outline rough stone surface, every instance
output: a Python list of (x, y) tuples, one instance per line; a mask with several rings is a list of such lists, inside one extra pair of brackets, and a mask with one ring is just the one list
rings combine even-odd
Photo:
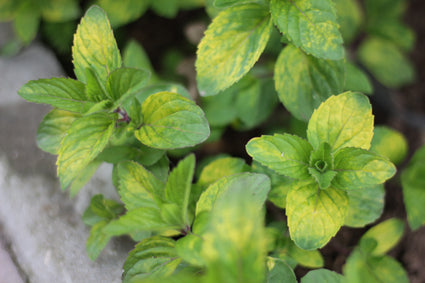
[[(110, 181), (111, 168), (103, 165), (86, 187), (72, 200), (67, 193), (60, 190), (55, 171), (55, 157), (45, 153), (38, 149), (35, 143), (36, 128), (43, 116), (49, 111), (49, 107), (28, 103), (17, 95), (17, 90), (29, 80), (62, 76), (61, 68), (52, 54), (39, 43), (34, 43), (13, 58), (0, 58), (0, 229), (0, 268), (0, 282), (15, 283), (24, 281), (35, 282), (120, 282), (122, 265), (133, 244), (122, 239), (112, 241), (95, 263), (90, 261), (85, 250), (85, 244), (90, 230), (81, 222), (81, 215), (87, 206), (92, 195), (102, 192), (106, 197), (117, 198), (116, 193)], [(11, 34), (3, 29), (8, 27), (0, 24), (0, 44)], [(3, 273), (9, 274), (13, 277), (5, 277)]]

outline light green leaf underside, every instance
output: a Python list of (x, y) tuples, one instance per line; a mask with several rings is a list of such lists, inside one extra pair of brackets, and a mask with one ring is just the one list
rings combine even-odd
[(425, 166), (424, 162), (425, 158), (425, 146), (422, 146), (415, 154), (408, 166), (403, 172), (401, 178), (403, 193), (404, 203), (406, 208), (407, 216), (408, 221), (410, 226), (414, 231), (425, 224), (425, 210), (423, 209), (423, 205), (425, 202)]
[(280, 174), (297, 179), (311, 178), (308, 172), (309, 158), (312, 147), (307, 141), (295, 136), (287, 134), (276, 134), (273, 136), (263, 135), (263, 136), (251, 139), (246, 146), (247, 153), (255, 160), (275, 171)]
[(416, 75), (413, 65), (397, 46), (395, 46), (392, 42), (378, 38), (369, 38), (363, 42), (359, 48), (358, 53), (359, 58), (362, 63), (377, 79), (380, 82), (384, 85), (391, 88), (398, 88), (414, 81)]
[(251, 195), (255, 200), (256, 207), (259, 211), (263, 205), (267, 197), (267, 195), (270, 189), (270, 179), (266, 175), (253, 173), (239, 173), (241, 174), (236, 174), (222, 178), (209, 186), (201, 195), (196, 206), (196, 215), (199, 215), (203, 211), (208, 211), (213, 208), (217, 200), (227, 195), (230, 191), (237, 190), (243, 190), (247, 194)]
[(60, 179), (62, 190), (69, 186), (72, 181), (91, 161), (95, 159), (100, 152), (104, 149), (112, 134), (114, 129), (114, 121), (111, 117), (104, 113), (95, 113), (75, 120), (67, 132), (65, 137), (63, 138), (59, 152), (57, 163), (57, 171)]
[(385, 254), (397, 244), (400, 240), (404, 233), (404, 222), (400, 219), (395, 218), (391, 218), (371, 228), (362, 236), (361, 241), (365, 239), (370, 239), (370, 238), (375, 240), (377, 245), (373, 250), (371, 254), (376, 256)]
[(139, 282), (143, 279), (161, 277), (166, 277), (171, 275), (182, 260), (177, 256), (175, 248), (175, 241), (166, 237), (156, 236), (141, 241), (129, 254), (123, 267), (123, 282)]
[(385, 126), (376, 126), (374, 129), (374, 135), (372, 140), (371, 145), (370, 151), (374, 152), (382, 156), (386, 157), (395, 164), (398, 164), (404, 160), (407, 154), (408, 150), (408, 146), (407, 141), (403, 134), (395, 130)]
[(34, 81), (30, 81), (20, 88), (18, 92), (19, 95), (28, 101), (36, 103), (42, 103), (51, 105), (60, 109), (78, 113), (83, 113), (95, 104), (93, 102), (89, 102), (85, 95), (85, 87), (83, 83), (72, 79), (64, 78), (53, 78), (49, 79), (42, 79)]
[(135, 162), (129, 161), (119, 163), (117, 171), (119, 182), (119, 193), (122, 201), (128, 210), (132, 210), (141, 207), (148, 207), (157, 208), (162, 198), (163, 190), (165, 184), (158, 179), (141, 165)]
[(252, 67), (263, 51), (269, 38), (271, 30), (271, 18), (267, 7), (256, 4), (248, 4), (231, 7), (221, 12), (213, 21), (208, 28), (198, 47), (196, 66), (198, 87), (201, 95), (213, 95), (229, 87), (243, 77)]
[(318, 185), (314, 183), (306, 184), (302, 184), (297, 188), (292, 189), (287, 196), (286, 213), (288, 217), (288, 223), (291, 239), (301, 248), (311, 250), (323, 247), (337, 232), (344, 223), (348, 202), (348, 198), (345, 192), (335, 189), (331, 187), (326, 190), (319, 190)]
[(328, 142), (334, 152), (343, 147), (356, 147), (365, 149), (369, 149), (373, 134), (373, 118), (371, 106), (366, 96), (358, 93), (346, 92), (335, 96), (331, 96), (315, 110), (309, 122), (307, 132), (308, 141), (315, 149), (323, 142)]
[(345, 190), (349, 189), (364, 188), (383, 183), (394, 175), (396, 171), (395, 167), (388, 159), (359, 148), (344, 148), (339, 151), (336, 154), (334, 162), (334, 170), (338, 172), (338, 173), (332, 181), (332, 186), (336, 188)]
[(189, 199), (191, 191), (193, 176), (194, 176), (195, 162), (195, 156), (192, 154), (187, 157), (178, 163), (178, 164), (171, 172), (169, 176), (165, 187), (164, 194), (165, 200), (173, 204), (177, 205), (178, 209), (178, 215), (175, 216), (179, 218), (181, 224), (190, 225), (190, 221), (188, 213)]
[(272, 16), (274, 22), (279, 29), (293, 44), (302, 49), (307, 53), (322, 59), (338, 60), (343, 59), (344, 55), (343, 40), (338, 28), (336, 12), (332, 0), (271, 0), (270, 5), (270, 9)]
[(62, 110), (54, 109), (45, 116), (41, 122), (37, 131), (37, 143), (38, 147), (44, 151), (48, 152), (52, 154), (58, 154), (61, 142), (66, 132), (71, 126), (71, 124), (78, 118), (82, 115)]
[(383, 185), (381, 184), (370, 187), (360, 188), (352, 190), (348, 190), (347, 193), (349, 200), (349, 205), (347, 213), (344, 224), (345, 226), (354, 227), (363, 227), (368, 224), (373, 222), (380, 217), (383, 211), (384, 205), (385, 190)]
[(88, 68), (92, 69), (99, 79), (102, 84), (105, 85), (108, 75), (113, 71), (121, 66), (121, 57), (111, 28), (105, 12), (97, 6), (90, 7), (81, 21), (74, 36), (74, 44), (72, 50), (73, 55), (74, 71), (77, 78), (84, 83), (86, 82), (86, 76), (85, 69)]
[(134, 133), (136, 138), (144, 144), (154, 148), (165, 149), (170, 149), (188, 147), (198, 144), (206, 140), (210, 133), (209, 126), (202, 110), (192, 101), (176, 93), (164, 92), (160, 92), (150, 96), (142, 103), (142, 112), (144, 119), (144, 123), (142, 127)]
[(316, 269), (318, 270), (313, 270), (309, 272), (303, 277), (301, 279), (301, 283), (317, 283), (321, 282), (332, 283), (341, 283), (345, 282), (344, 278), (342, 275), (327, 269)]
[(320, 59), (307, 55), (290, 43), (281, 52), (276, 63), (274, 76), (276, 89), (279, 95), (280, 100), (287, 109), (297, 118), (304, 121), (308, 120), (315, 109), (330, 96), (341, 93), (344, 87), (345, 69), (343, 60), (336, 60), (336, 61)]

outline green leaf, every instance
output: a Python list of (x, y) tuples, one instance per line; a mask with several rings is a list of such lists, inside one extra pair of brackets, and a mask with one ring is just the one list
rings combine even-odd
[(130, 282), (139, 282), (143, 279), (150, 278), (154, 278), (157, 276), (168, 276), (172, 274), (181, 261), (177, 256), (175, 248), (175, 241), (166, 237), (156, 236), (141, 241), (130, 253), (124, 264), (123, 283)]
[(151, 147), (161, 149), (170, 149), (188, 147), (198, 144), (206, 140), (210, 133), (209, 126), (202, 110), (192, 101), (178, 94), (167, 92), (160, 92), (150, 96), (142, 103), (142, 112), (144, 119), (144, 124), (139, 130), (135, 131), (135, 135), (138, 140), (144, 144)]
[(280, 233), (280, 238), (274, 251), (273, 255), (283, 260), (289, 264), (294, 261), (294, 267), (298, 264), (304, 267), (311, 268), (320, 268), (324, 266), (324, 260), (321, 254), (318, 250), (305, 250), (300, 248), (290, 239), (283, 235), (288, 233), (285, 231), (278, 230), (278, 233)]
[(179, 229), (179, 227), (170, 225), (163, 220), (160, 209), (151, 207), (138, 207), (140, 208), (133, 209), (129, 211), (118, 219), (112, 221), (106, 226), (105, 226), (103, 231), (110, 236), (119, 236), (136, 232), (141, 231), (163, 232), (168, 230)]
[(147, 208), (157, 208), (162, 203), (163, 191), (165, 184), (157, 178), (150, 172), (141, 165), (131, 161), (125, 161), (118, 164), (119, 189), (119, 193), (122, 201), (128, 210), (131, 210), (142, 207)]
[(247, 153), (255, 160), (275, 171), (280, 174), (284, 175), (291, 178), (300, 179), (310, 178), (310, 175), (308, 171), (309, 159), (310, 153), (312, 149), (310, 144), (305, 140), (293, 135), (285, 134), (276, 134), (273, 136), (263, 135), (263, 136), (251, 139), (246, 146)]
[(122, 0), (118, 2), (113, 0), (98, 0), (94, 2), (104, 9), (107, 14), (110, 21), (112, 27), (116, 28), (123, 25), (133, 21), (141, 17), (147, 9), (151, 1), (142, 0), (144, 1), (136, 0)]
[(177, 240), (176, 245), (176, 251), (179, 256), (185, 261), (191, 264), (191, 265), (203, 267), (205, 264), (203, 259), (201, 255), (202, 246), (203, 242), (202, 238), (198, 235), (193, 234), (189, 234), (184, 237)]
[(207, 186), (222, 178), (223, 177), (228, 176), (239, 173), (246, 172), (250, 172), (250, 167), (246, 164), (244, 160), (240, 158), (228, 157), (222, 157), (224, 158), (219, 158), (213, 161), (204, 167), (198, 179), (197, 185), (198, 184), (203, 186)]
[(104, 221), (108, 221), (114, 218), (120, 214), (124, 211), (124, 206), (116, 201), (108, 199), (105, 199), (103, 195), (99, 194), (98, 195), (94, 195), (91, 199), (89, 207), (85, 211), (82, 217), (83, 222), (87, 225), (92, 226), (100, 222)]
[(425, 202), (425, 166), (424, 162), (425, 158), (425, 146), (422, 146), (415, 154), (409, 163), (408, 167), (402, 172), (401, 179), (403, 194), (404, 202), (406, 209), (408, 222), (410, 226), (414, 231), (425, 224), (425, 210), (423, 209), (423, 205)]
[(72, 49), (74, 68), (75, 74), (79, 81), (86, 83), (86, 68), (91, 69), (99, 79), (102, 85), (106, 85), (107, 78), (110, 73), (121, 66), (121, 57), (111, 28), (105, 12), (97, 6), (93, 6), (88, 9), (81, 22), (74, 37), (74, 44)]
[(384, 255), (398, 243), (403, 235), (404, 231), (404, 222), (400, 219), (395, 218), (391, 218), (374, 226), (365, 233), (362, 237), (360, 241), (365, 241), (363, 240), (371, 238), (376, 241), (377, 245), (373, 251), (372, 250), (372, 255), (378, 256), (380, 255)]
[(105, 85), (100, 79), (98, 75), (92, 69), (88, 68), (85, 69), (86, 81), (86, 93), (88, 100), (98, 102), (108, 99), (109, 100), (111, 99), (110, 95), (107, 93)]
[(293, 1), (272, 0), (270, 3), (270, 9), (272, 16), (274, 22), (279, 29), (293, 44), (302, 49), (307, 53), (322, 59), (338, 60), (343, 59), (344, 55), (343, 40), (338, 28), (336, 12), (332, 0), (291, 0)]
[(347, 192), (349, 200), (349, 205), (344, 225), (351, 227), (363, 227), (368, 224), (373, 222), (380, 217), (383, 211), (384, 205), (385, 190), (383, 185), (381, 184), (373, 186), (370, 187), (360, 188), (353, 190), (348, 190)]
[(178, 163), (178, 164), (171, 172), (169, 176), (165, 187), (164, 194), (165, 200), (173, 204), (177, 205), (178, 209), (178, 213), (175, 217), (179, 218), (179, 222), (183, 225), (189, 226), (191, 223), (191, 216), (188, 211), (193, 177), (194, 176), (195, 162), (195, 157), (193, 153)]
[(115, 164), (121, 162), (121, 161), (132, 160), (146, 166), (150, 166), (156, 163), (165, 153), (164, 151), (151, 148), (139, 143), (140, 144), (134, 145), (128, 145), (116, 146), (105, 148), (103, 152), (97, 158), (106, 162)]
[(374, 129), (374, 135), (372, 140), (371, 145), (370, 151), (374, 152), (382, 156), (386, 157), (395, 164), (401, 163), (405, 158), (407, 154), (408, 150), (408, 146), (406, 138), (399, 132), (395, 130), (385, 126), (376, 126)]
[(218, 8), (225, 8), (230, 6), (237, 5), (245, 4), (255, 2), (262, 2), (258, 0), (214, 0), (214, 6)]
[(332, 61), (320, 59), (307, 55), (293, 45), (290, 44), (283, 49), (278, 58), (275, 65), (275, 72), (274, 77), (276, 89), (279, 95), (279, 99), (283, 104), (296, 118), (307, 122), (314, 110), (331, 95), (340, 93), (343, 91), (345, 75), (344, 64), (343, 60)]
[(313, 270), (308, 272), (305, 276), (301, 278), (301, 283), (314, 283), (318, 282), (335, 283), (344, 283), (345, 279), (342, 275), (327, 269), (316, 269), (318, 270)]
[(13, 22), (13, 26), (16, 33), (19, 38), (24, 44), (28, 44), (34, 39), (37, 34), (38, 29), (40, 22), (40, 13), (39, 8), (36, 4), (29, 1), (24, 1), (19, 7), (16, 13), (15, 18)]
[(308, 170), (310, 174), (315, 180), (321, 189), (326, 189), (330, 186), (332, 181), (335, 177), (337, 174), (337, 172), (335, 171), (329, 170), (325, 172), (321, 172), (314, 168), (309, 167)]
[(320, 190), (315, 183), (310, 183), (303, 182), (297, 188), (293, 188), (287, 195), (286, 213), (288, 218), (288, 225), (291, 238), (301, 249), (311, 250), (323, 247), (337, 232), (344, 223), (348, 202), (348, 198), (345, 192), (335, 189), (331, 187), (326, 190)]
[(112, 72), (108, 77), (107, 81), (106, 88), (110, 96), (115, 103), (116, 106), (130, 97), (134, 97), (147, 83), (150, 75), (148, 71), (140, 69), (122, 67)]
[[(204, 241), (201, 254), (205, 261), (207, 269), (206, 278), (205, 282), (263, 282), (265, 275), (266, 243), (263, 219), (263, 214), (260, 212), (257, 199), (247, 192), (244, 186), (249, 185), (239, 182), (240, 186), (233, 190), (229, 190), (225, 197), (219, 198), (212, 209), (208, 230), (203, 236)], [(264, 198), (261, 204), (264, 205)]]
[(178, 13), (179, 5), (178, 6), (180, 0), (154, 0), (156, 1), (151, 1), (151, 9), (157, 14), (163, 17), (169, 18), (173, 18), (176, 17), (177, 13)]
[(183, 86), (179, 84), (175, 83), (159, 82), (161, 83), (156, 83), (152, 85), (149, 85), (139, 92), (136, 97), (140, 103), (143, 103), (146, 99), (148, 97), (153, 94), (155, 94), (161, 92), (168, 92), (175, 93), (179, 94), (188, 99), (192, 100), (192, 98), (187, 89)]
[(88, 164), (85, 168), (85, 169), (80, 172), (76, 177), (70, 186), (69, 190), (71, 198), (77, 195), (77, 194), (91, 178), (96, 172), (98, 168), (101, 164), (102, 162), (96, 159), (95, 160)]
[(100, 152), (104, 149), (113, 133), (114, 127), (114, 120), (107, 114), (99, 112), (78, 119), (73, 122), (62, 141), (58, 156), (57, 165), (58, 169), (57, 170), (60, 180), (62, 189), (67, 188), (70, 184), (90, 162), (94, 160)]
[(74, 20), (80, 16), (80, 9), (77, 1), (73, 0), (55, 0), (51, 1), (44, 1), (42, 5), (42, 14), (43, 20), (54, 22), (62, 22)]
[(92, 261), (96, 260), (96, 259), (100, 254), (109, 241), (111, 237), (103, 232), (103, 228), (109, 223), (106, 221), (101, 221), (96, 224), (92, 227), (90, 231), (90, 235), (87, 240), (86, 245), (87, 254)]
[(268, 269), (266, 281), (268, 283), (278, 283), (282, 282), (289, 283), (295, 283), (297, 282), (296, 277), (293, 270), (283, 261), (279, 259), (269, 257), (267, 261), (267, 267)]
[[(345, 44), (351, 43), (355, 38), (359, 32), (363, 21), (363, 15), (361, 7), (356, 0), (334, 0), (335, 5), (337, 12), (338, 19), (338, 23), (340, 27), (340, 31), (344, 40)], [(351, 90), (350, 88), (346, 90)]]
[(398, 88), (414, 81), (415, 77), (415, 71), (413, 65), (408, 59), (394, 44), (389, 41), (377, 38), (369, 38), (363, 42), (359, 48), (358, 53), (359, 58), (362, 63), (377, 79), (380, 82), (384, 85), (391, 88)]
[(218, 92), (227, 88), (243, 77), (253, 66), (263, 51), (266, 45), (270, 35), (272, 26), (269, 12), (266, 6), (255, 4), (248, 4), (231, 7), (221, 12), (213, 21), (208, 28), (198, 47), (196, 66), (198, 87), (202, 96), (218, 94)]
[(138, 42), (134, 40), (130, 40), (124, 49), (123, 54), (123, 65), (127, 67), (145, 69), (151, 73), (151, 78), (150, 82), (155, 81), (155, 83), (158, 79), (153, 68), (148, 56), (146, 52), (143, 48)]
[(67, 131), (71, 126), (71, 124), (78, 118), (82, 115), (74, 113), (57, 109), (53, 109), (45, 116), (41, 122), (37, 131), (37, 143), (38, 147), (44, 151), (48, 152), (52, 154), (58, 154), (61, 142)]
[(242, 78), (241, 80), (230, 87), (220, 92), (216, 95), (212, 96), (201, 97), (201, 105), (207, 119), (211, 127), (219, 127), (226, 126), (230, 124), (237, 119), (237, 110), (235, 106), (236, 97), (238, 92), (240, 91), (239, 87), (241, 83), (245, 80)]
[(331, 147), (333, 153), (341, 148), (346, 147), (356, 147), (365, 149), (369, 149), (373, 134), (373, 118), (371, 106), (367, 97), (358, 93), (346, 92), (335, 96), (331, 96), (315, 110), (309, 122), (307, 132), (308, 140), (315, 150), (322, 142), (327, 142)]
[(40, 103), (49, 104), (60, 109), (78, 113), (83, 113), (95, 104), (86, 100), (88, 100), (85, 94), (85, 86), (80, 82), (72, 79), (62, 78), (52, 78), (50, 79), (42, 79), (34, 81), (30, 81), (20, 88), (18, 92), (19, 95), (28, 101), (36, 103)]
[(361, 92), (367, 94), (372, 94), (373, 92), (373, 87), (371, 83), (367, 74), (363, 71), (353, 64), (347, 61), (345, 63), (345, 74), (346, 72), (344, 90), (349, 91)]
[(270, 189), (270, 180), (266, 175), (253, 173), (240, 173), (224, 177), (209, 186), (201, 195), (196, 206), (196, 215), (198, 215), (202, 212), (211, 210), (219, 199), (224, 198), (230, 192), (234, 190), (243, 190), (245, 194), (250, 195), (254, 200), (253, 202), (258, 211), (261, 209), (267, 197), (267, 195)]
[(268, 195), (268, 200), (272, 202), (276, 206), (284, 209), (286, 206), (286, 198), (287, 194), (291, 188), (292, 184), (296, 182), (296, 180), (290, 178), (279, 174), (275, 171), (274, 171), (254, 160), (252, 164), (252, 168), (253, 172), (260, 173), (267, 175), (271, 180), (271, 189)]
[[(235, 104), (236, 105), (231, 105), (236, 108), (238, 117), (242, 123), (241, 128), (246, 129), (253, 128), (266, 120), (274, 109), (277, 103), (277, 98), (272, 79), (261, 80), (246, 76), (243, 78), (247, 78), (244, 89), (237, 94)], [(245, 81), (242, 78), (240, 82)]]
[(359, 283), (363, 282), (378, 283), (384, 282), (393, 283), (408, 283), (409, 281), (406, 272), (401, 265), (401, 264), (392, 258), (386, 256), (378, 257), (366, 257), (359, 248), (356, 248), (349, 257), (344, 267), (344, 273), (347, 283)]
[(343, 190), (347, 190), (368, 187), (383, 183), (394, 175), (396, 171), (395, 167), (389, 160), (374, 153), (358, 148), (343, 148), (335, 154), (335, 165), (334, 170), (338, 172), (338, 173), (332, 181), (332, 186)]

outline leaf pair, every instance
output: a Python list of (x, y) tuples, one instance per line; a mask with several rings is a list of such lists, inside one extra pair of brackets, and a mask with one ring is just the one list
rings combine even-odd
[(308, 0), (275, 0), (269, 3), (251, 3), (241, 2), (229, 1), (215, 2), (220, 7), (231, 6), (224, 10), (216, 17), (208, 28), (198, 48), (198, 57), (196, 62), (198, 87), (201, 95), (213, 95), (229, 87), (243, 77), (253, 66), (265, 48), (270, 36), (273, 22), (284, 35), (296, 46), (300, 48), (305, 52), (319, 58), (333, 60), (344, 59), (344, 50), (342, 46), (342, 37), (338, 30), (338, 25), (336, 21), (336, 13), (331, 0), (312, 1)]
[(373, 134), (373, 117), (370, 104), (365, 96), (357, 93), (346, 92), (337, 96), (332, 96), (314, 112), (309, 122), (307, 132), (307, 140), (287, 134), (261, 137), (252, 139), (246, 146), (247, 152), (257, 161), (280, 174), (296, 180), (288, 184), (289, 188), (286, 198), (286, 213), (288, 217), (288, 224), (291, 237), (299, 247), (306, 249), (314, 249), (324, 246), (344, 223), (349, 201), (347, 191), (356, 190), (382, 183), (395, 174), (395, 167), (389, 160), (367, 150), (370, 146)]
[(166, 232), (180, 233), (180, 231), (186, 231), (190, 226), (193, 219), (193, 211), (189, 211), (190, 207), (189, 204), (195, 163), (195, 159), (194, 155), (190, 155), (179, 163), (177, 167), (172, 170), (165, 184), (154, 175), (142, 166), (134, 162), (129, 161), (123, 162), (118, 165), (119, 191), (120, 196), (127, 210), (126, 214), (117, 220), (113, 221), (105, 227), (104, 232), (111, 236), (114, 236), (133, 233), (140, 231), (159, 232), (157, 233)]
[(369, 229), (362, 237), (358, 245), (349, 256), (343, 270), (347, 283), (374, 282), (410, 282), (406, 273), (401, 264), (392, 258), (385, 255), (388, 251), (396, 245), (402, 236), (404, 231), (404, 224), (401, 220), (393, 218), (385, 221)]

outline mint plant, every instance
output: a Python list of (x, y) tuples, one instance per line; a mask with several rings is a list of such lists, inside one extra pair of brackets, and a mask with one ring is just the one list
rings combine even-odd
[[(106, 199), (101, 193), (93, 197), (82, 218), (91, 229), (86, 245), (89, 258), (95, 261), (112, 237), (128, 235), (137, 243), (123, 265), (123, 282), (298, 282), (294, 270), (298, 266), (315, 269), (301, 278), (301, 282), (372, 282), (393, 271), (397, 280), (406, 282), (405, 272), (397, 262), (384, 254), (403, 236), (404, 224), (396, 219), (385, 221), (366, 232), (347, 260), (343, 275), (325, 269), (325, 260), (320, 251), (343, 226), (363, 227), (377, 220), (382, 214), (385, 194), (384, 183), (396, 174), (395, 164), (401, 164), (407, 153), (407, 142), (399, 132), (383, 126), (374, 127), (374, 118), (368, 98), (359, 92), (371, 94), (373, 89), (366, 73), (345, 57), (356, 52), (342, 43), (354, 40), (360, 31), (363, 15), (356, 1), (308, 0), (208, 0), (205, 4), (208, 13), (214, 17), (198, 47), (196, 62), (199, 107), (183, 85), (164, 79), (153, 67), (143, 47), (133, 40), (126, 44), (121, 55), (112, 29), (137, 18), (149, 8), (162, 16), (173, 17), (178, 10), (200, 6), (202, 1), (121, 1), (100, 0), (87, 10), (75, 33), (72, 50), (75, 79), (67, 78), (42, 79), (28, 82), (17, 93), (30, 102), (48, 104), (53, 107), (40, 124), (37, 134), (37, 143), (41, 149), (57, 156), (57, 171), (62, 189), (70, 188), (70, 194), (75, 195), (91, 177), (102, 162), (113, 163), (112, 180), (120, 197), (119, 201)], [(377, 10), (386, 0), (366, 1), (367, 33), (374, 37), (361, 43), (359, 58), (380, 81), (389, 86), (399, 86), (409, 81), (411, 74), (394, 82), (384, 70), (385, 60), (371, 61), (370, 45), (379, 47), (385, 40), (392, 41), (384, 48), (407, 51), (408, 43), (397, 43), (397, 34), (381, 24), (395, 25), (405, 32), (399, 18), (402, 10), (399, 6), (385, 10), (385, 19), (377, 19)], [(260, 127), (263, 135), (250, 139), (244, 150), (253, 158), (251, 165), (241, 158), (224, 155), (201, 157), (194, 148), (206, 142), (217, 141), (228, 126), (240, 131)], [(409, 223), (414, 230), (425, 223), (417, 205), (422, 199), (420, 193), (421, 151), (401, 175)], [(290, 112), (290, 126), (282, 124), (279, 115), (275, 126), (266, 125), (279, 102)], [(285, 210), (286, 220), (277, 221), (264, 204), (268, 201)], [(404, 53), (397, 53), (396, 59), (404, 60)]]
[[(95, 6), (87, 11), (75, 35), (73, 50), (73, 61), (77, 80), (66, 78), (43, 79), (29, 82), (19, 90), (19, 95), (31, 102), (49, 104), (55, 107), (44, 119), (39, 130), (39, 146), (47, 151), (58, 155), (57, 166), (62, 188), (66, 190), (75, 180), (92, 171), (85, 168), (98, 165), (99, 158), (108, 159), (120, 152), (123, 160), (138, 157), (137, 160), (147, 165), (152, 165), (161, 158), (164, 150), (192, 146), (205, 140), (209, 134), (208, 124), (201, 109), (191, 100), (175, 93), (165, 91), (156, 93), (140, 93), (149, 79), (149, 71), (122, 66), (122, 60), (106, 15), (101, 9)], [(76, 192), (79, 186), (72, 189)], [(97, 45), (90, 44), (97, 41)], [(122, 146), (126, 147), (123, 153)], [(112, 163), (118, 163), (117, 159)]]
[[(346, 192), (383, 183), (395, 174), (395, 167), (390, 161), (383, 157), (368, 151), (373, 136), (373, 117), (371, 113), (371, 107), (364, 95), (348, 92), (330, 98), (315, 110), (309, 122), (307, 132), (307, 140), (288, 134), (263, 135), (262, 137), (252, 139), (246, 146), (248, 154), (260, 163), (285, 176), (293, 179), (286, 197), (286, 213), (288, 217), (288, 224), (291, 237), (299, 247), (310, 250), (319, 248), (325, 245), (344, 223), (346, 213), (348, 205), (348, 196)], [(341, 109), (333, 112), (332, 109)]]

